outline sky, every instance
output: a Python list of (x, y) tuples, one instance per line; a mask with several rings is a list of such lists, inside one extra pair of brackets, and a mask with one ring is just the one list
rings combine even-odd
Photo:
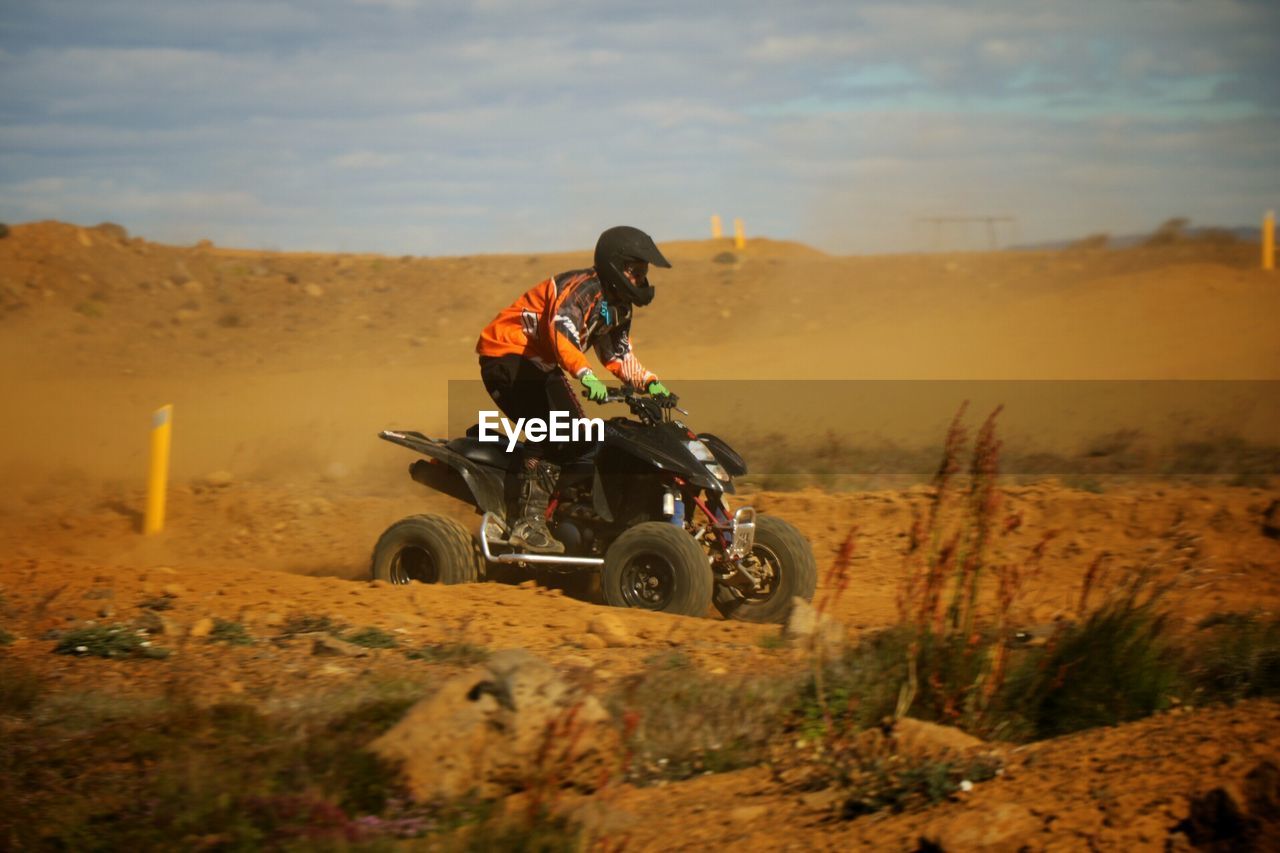
[(923, 225), (925, 216), (1008, 216), (996, 235), (1002, 243), (1146, 232), (1175, 215), (1201, 225), (1257, 225), (1266, 209), (1280, 207), (1280, 0), (994, 0), (990, 2), (679, 0), (620, 3), (590, 0), (0, 0), (0, 221), (116, 222), (151, 240), (272, 249), (441, 255), (586, 249), (606, 226), (635, 224), (660, 241), (708, 237), (710, 215), (743, 220), (747, 234), (803, 241), (835, 253), (877, 253), (986, 246), (986, 229)]

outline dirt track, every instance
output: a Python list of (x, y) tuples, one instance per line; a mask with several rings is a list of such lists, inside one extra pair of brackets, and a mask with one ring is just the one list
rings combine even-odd
[[(597, 606), (549, 590), (498, 585), (401, 590), (366, 583), (368, 550), (386, 524), (411, 512), (440, 511), (471, 524), (467, 509), (426, 495), (404, 475), (409, 455), (372, 437), (383, 426), (444, 427), (444, 381), (472, 377), (474, 335), (491, 314), (542, 275), (586, 264), (586, 255), (439, 259), (273, 255), (157, 246), (100, 230), (45, 224), (17, 227), (0, 244), (0, 470), (9, 486), (0, 500), (0, 586), (5, 594), (2, 624), (19, 638), (6, 652), (51, 674), (60, 688), (151, 694), (174, 672), (198, 674), (202, 693), (279, 703), (297, 695), (337, 691), (351, 678), (419, 677), (413, 663), (389, 651), (353, 662), (319, 664), (301, 648), (222, 649), (182, 636), (203, 618), (236, 619), (263, 635), (292, 613), (325, 614), (353, 626), (380, 626), (411, 642), (466, 642), (495, 648), (523, 647), (605, 682), (641, 668), (654, 653), (680, 648), (705, 670), (728, 673), (793, 668), (797, 653), (761, 646), (767, 627), (623, 612), (633, 645), (597, 649), (586, 627)], [(1280, 286), (1249, 267), (1253, 248), (1175, 246), (1159, 251), (831, 259), (800, 246), (761, 242), (727, 263), (715, 259), (727, 247), (693, 242), (671, 247), (676, 269), (658, 279), (658, 301), (637, 319), (637, 351), (663, 377), (885, 379), (1278, 379)], [(1096, 732), (1036, 748), (1044, 759), (963, 803), (886, 821), (871, 818), (832, 828), (755, 770), (681, 783), (681, 792), (624, 791), (618, 805), (664, 831), (634, 836), (640, 849), (711, 844), (776, 847), (780, 826), (798, 847), (867, 845), (909, 848), (928, 820), (1013, 803), (1053, 829), (1042, 846), (1158, 849), (1191, 795), (1217, 779), (1231, 781), (1280, 742), (1274, 703), (1147, 720), (1131, 732)], [(1074, 616), (1086, 567), (1104, 551), (1111, 583), (1145, 567), (1172, 585), (1167, 599), (1183, 629), (1209, 613), (1279, 609), (1280, 543), (1260, 532), (1276, 486), (1256, 479), (1236, 487), (1137, 480), (1094, 494), (1051, 480), (1008, 488), (1004, 508), (1023, 517), (1020, 529), (997, 543), (994, 561), (1021, 561), (1049, 530), (1059, 532), (1014, 612), (1029, 626)], [(757, 507), (793, 520), (812, 541), (822, 571), (856, 526), (852, 584), (833, 612), (852, 634), (893, 624), (907, 532), (927, 489), (869, 492), (761, 492), (749, 496)], [(124, 617), (169, 590), (177, 655), (154, 665), (53, 656), (45, 632), (92, 619)], [(138, 535), (148, 412), (165, 401), (177, 404), (174, 481), (167, 534), (148, 541)], [(1204, 743), (1191, 761), (1162, 745)], [(749, 805), (732, 827), (706, 820)]]

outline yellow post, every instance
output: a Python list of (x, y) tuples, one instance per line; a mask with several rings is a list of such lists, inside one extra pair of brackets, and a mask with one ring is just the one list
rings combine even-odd
[(713, 215), (710, 217), (711, 227), (711, 233), (712, 239), (721, 239), (723, 235), (721, 217), (718, 215)]
[(162, 532), (165, 520), (166, 497), (171, 440), (172, 405), (165, 405), (153, 413), (150, 443), (150, 461), (144, 531), (145, 535), (154, 535)]
[(1264, 217), (1262, 229), (1262, 269), (1266, 271), (1273, 271), (1275, 267), (1275, 211), (1268, 211)]
[(734, 242), (735, 248), (740, 250), (746, 247), (743, 223), (741, 219), (735, 217), (734, 222), (734, 229), (735, 233)]

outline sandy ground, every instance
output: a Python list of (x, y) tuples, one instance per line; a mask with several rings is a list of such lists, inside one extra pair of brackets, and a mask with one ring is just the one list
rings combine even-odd
[[(473, 340), (493, 313), (542, 276), (588, 264), (588, 254), (439, 258), (279, 254), (161, 246), (107, 230), (43, 223), (14, 227), (0, 247), (0, 553), (5, 627), (19, 638), (5, 653), (36, 664), (66, 690), (154, 691), (167, 667), (205, 673), (203, 692), (280, 702), (362, 677), (406, 675), (413, 663), (391, 653), (322, 667), (302, 649), (223, 649), (181, 638), (187, 627), (216, 615), (264, 632), (292, 613), (321, 613), (355, 626), (379, 626), (413, 642), (460, 642), (530, 649), (559, 665), (586, 668), (603, 682), (640, 669), (655, 652), (682, 649), (702, 668), (725, 674), (795, 667), (795, 652), (761, 646), (771, 627), (623, 612), (635, 646), (603, 649), (582, 641), (597, 605), (545, 588), (497, 584), (399, 589), (367, 583), (369, 551), (384, 526), (411, 512), (440, 512), (474, 525), (469, 509), (426, 493), (405, 475), (413, 454), (374, 438), (386, 426), (442, 432), (458, 413), (448, 411), (449, 381), (475, 379)], [(1068, 453), (1116, 430), (1139, 430), (1149, 440), (1231, 435), (1280, 445), (1273, 380), (1280, 379), (1280, 281), (1253, 269), (1255, 247), (1184, 245), (1126, 251), (838, 258), (795, 244), (759, 241), (738, 253), (726, 241), (671, 244), (674, 270), (654, 273), (659, 297), (635, 322), (635, 348), (706, 420), (725, 435), (800, 429), (937, 447), (958, 399), (973, 398), (975, 418), (1005, 402), (1009, 443)], [(759, 769), (695, 780), (671, 790), (627, 790), (616, 807), (647, 816), (632, 840), (639, 849), (715, 847), (911, 848), (929, 821), (1023, 808), (1037, 821), (1035, 849), (1160, 849), (1191, 796), (1216, 780), (1231, 781), (1280, 743), (1276, 705), (1260, 701), (1236, 709), (1194, 711), (1035, 746), (1002, 782), (923, 814), (831, 824)], [(994, 561), (1021, 562), (1049, 531), (1056, 534), (1013, 612), (1028, 627), (1076, 615), (1085, 569), (1105, 552), (1106, 585), (1146, 569), (1171, 586), (1166, 601), (1182, 629), (1215, 612), (1278, 610), (1280, 542), (1262, 535), (1265, 513), (1279, 495), (1274, 482), (1256, 475), (1236, 485), (1134, 478), (1087, 492), (1050, 477), (1008, 485), (1002, 510), (1022, 516), (1021, 527), (995, 544)], [(852, 635), (893, 624), (912, 515), (928, 502), (927, 488), (767, 491), (756, 485), (745, 499), (794, 522), (812, 543), (823, 574), (853, 528), (852, 584), (833, 612)], [(155, 667), (53, 656), (45, 632), (91, 619), (135, 614), (141, 602), (168, 592), (179, 654)], [(168, 530), (152, 540), (139, 536), (150, 412), (165, 402), (176, 406)], [(743, 388), (768, 388), (782, 399), (758, 405)], [(1115, 380), (1202, 380), (1193, 383), (1106, 385)], [(1173, 757), (1182, 743), (1204, 744), (1203, 752)], [(920, 380), (965, 380), (926, 392)]]

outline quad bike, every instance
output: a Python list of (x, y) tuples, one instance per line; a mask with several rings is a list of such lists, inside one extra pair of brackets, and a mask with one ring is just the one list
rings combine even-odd
[(461, 583), (485, 579), (493, 568), (507, 563), (577, 573), (599, 573), (600, 592), (607, 604), (703, 617), (712, 604), (726, 617), (755, 622), (785, 622), (794, 596), (812, 599), (816, 584), (816, 563), (808, 541), (788, 522), (742, 507), (731, 513), (726, 495), (734, 493), (733, 477), (746, 474), (746, 463), (727, 443), (710, 433), (696, 434), (674, 417), (675, 398), (652, 398), (629, 389), (611, 389), (605, 402), (625, 402), (635, 419), (617, 416), (605, 422), (604, 439), (564, 466), (547, 513), (548, 526), (566, 548), (563, 555), (522, 553), (507, 542), (507, 533), (514, 520), (516, 481), (524, 459), (521, 444), (508, 453), (505, 443), (480, 442), (475, 426), (462, 438), (441, 441), (412, 431), (382, 431), (380, 437), (423, 454), (409, 466), (413, 480), (473, 506), (482, 517), (476, 537), (454, 520), (436, 515), (413, 515), (394, 524), (377, 540), (372, 559), (372, 577), (392, 582)]

